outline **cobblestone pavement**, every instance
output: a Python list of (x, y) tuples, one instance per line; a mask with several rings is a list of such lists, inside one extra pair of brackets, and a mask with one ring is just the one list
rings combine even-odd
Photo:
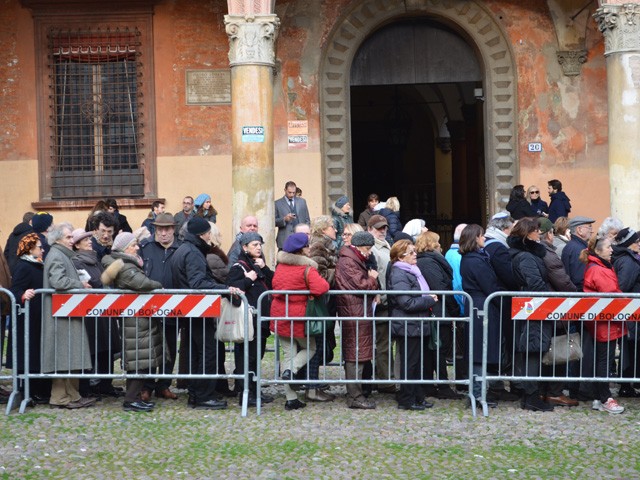
[[(640, 399), (620, 399), (627, 410), (622, 416), (593, 411), (589, 402), (574, 408), (558, 408), (552, 413), (534, 413), (521, 410), (518, 403), (503, 403), (491, 410), (489, 418), (473, 418), (464, 400), (436, 400), (435, 408), (421, 412), (398, 411), (392, 395), (372, 395), (378, 406), (376, 410), (363, 411), (347, 409), (341, 396), (333, 403), (310, 403), (305, 409), (288, 412), (284, 410), (284, 397), (277, 387), (268, 388), (277, 395), (276, 402), (264, 406), (261, 417), (251, 408), (248, 418), (242, 418), (236, 401), (231, 398), (229, 410), (209, 412), (186, 408), (186, 394), (183, 390), (178, 401), (161, 400), (153, 413), (123, 413), (119, 399), (105, 399), (95, 407), (72, 411), (39, 406), (22, 415), (15, 412), (0, 420), (0, 478), (14, 479), (19, 478), (201, 478), (224, 479), (256, 478), (267, 479), (304, 478), (510, 478), (640, 478)], [(344, 395), (344, 387), (332, 387), (332, 392)]]

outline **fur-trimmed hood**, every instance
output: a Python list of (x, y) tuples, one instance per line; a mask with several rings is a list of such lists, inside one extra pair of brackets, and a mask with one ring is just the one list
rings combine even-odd
[(124, 261), (121, 259), (117, 259), (112, 262), (108, 264), (101, 276), (102, 285), (107, 286), (114, 282), (119, 273), (124, 266)]
[(277, 263), (280, 264), (280, 263), (288, 265), (301, 266), (310, 266), (317, 269), (319, 264), (310, 258), (303, 255), (296, 254), (290, 253), (284, 251), (280, 251), (277, 255)]

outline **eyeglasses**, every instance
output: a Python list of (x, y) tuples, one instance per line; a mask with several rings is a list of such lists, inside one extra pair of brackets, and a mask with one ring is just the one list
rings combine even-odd
[(349, 237), (353, 235), (352, 233), (347, 232), (343, 232), (342, 235), (344, 237)]
[(540, 191), (531, 191), (528, 193), (533, 194), (540, 194)]
[(403, 254), (402, 257), (404, 257), (410, 255), (417, 255), (417, 251), (415, 250), (409, 250), (409, 251)]

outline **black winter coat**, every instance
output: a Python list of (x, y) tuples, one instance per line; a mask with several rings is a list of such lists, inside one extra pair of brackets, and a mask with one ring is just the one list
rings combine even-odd
[(206, 255), (209, 251), (209, 246), (200, 238), (186, 231), (185, 236), (185, 241), (179, 247), (173, 256), (172, 267), (173, 282), (174, 288), (195, 290), (202, 289), (227, 289), (226, 285), (217, 282), (214, 278), (206, 262)]
[(28, 234), (34, 231), (29, 223), (22, 222), (15, 226), (8, 238), (6, 244), (4, 251), (4, 254), (7, 260), (11, 273), (13, 274), (14, 269), (18, 261), (17, 252), (19, 243), (22, 238)]
[(514, 220), (519, 220), (519, 219), (532, 216), (531, 213), (531, 206), (527, 200), (523, 198), (516, 199), (510, 199), (505, 209), (510, 212), (511, 216)]
[(548, 213), (548, 205), (545, 201), (540, 198), (537, 200), (531, 200), (530, 208), (531, 212), (530, 216), (534, 217), (534, 218), (543, 216), (542, 213)]
[(556, 252), (556, 247), (544, 241), (540, 243), (545, 247), (546, 251), (545, 255), (543, 259), (547, 272), (548, 281), (552, 289), (557, 292), (576, 292), (576, 288), (567, 273), (561, 260)]
[[(17, 303), (24, 307), (22, 296), (26, 290), (43, 288), (43, 263), (37, 263), (22, 259), (18, 259), (14, 266), (10, 291), (14, 294)], [(30, 373), (40, 373), (42, 316), (42, 294), (38, 294), (30, 301), (29, 322), (29, 367)], [(18, 317), (17, 328), (17, 369), (19, 373), (24, 373), (24, 359), (25, 317), (21, 313)], [(10, 325), (9, 331), (6, 368), (13, 368), (13, 360), (11, 352), (12, 338), (12, 326)]]
[[(98, 352), (108, 352), (117, 353), (121, 351), (121, 339), (117, 318), (85, 318), (85, 327), (89, 340), (90, 351), (92, 356), (92, 361), (95, 361), (96, 343)], [(71, 259), (76, 269), (84, 269), (89, 274), (91, 278), (89, 282), (92, 287), (97, 289), (104, 288), (103, 284), (101, 280), (101, 275), (104, 269), (98, 258), (97, 253), (93, 250), (89, 251), (77, 251)]]
[(502, 290), (507, 290), (509, 291), (518, 290), (520, 285), (513, 272), (511, 257), (508, 248), (500, 241), (490, 238), (486, 238), (484, 250), (488, 256)]
[(153, 280), (160, 282), (164, 288), (169, 289), (175, 288), (173, 282), (173, 277), (171, 263), (173, 257), (179, 246), (179, 242), (175, 241), (166, 249), (159, 243), (153, 240), (141, 244), (141, 251), (140, 255), (143, 260), (144, 272), (146, 276)]
[[(518, 237), (510, 237), (506, 240), (511, 247), (509, 251), (512, 256), (512, 264), (514, 273), (521, 283), (523, 291), (547, 292), (553, 290), (548, 282), (546, 267), (543, 259), (546, 253), (546, 249), (541, 243)], [(519, 351), (532, 353), (543, 351), (548, 351), (554, 327), (553, 321), (533, 321), (531, 322), (520, 322), (519, 328), (521, 332), (518, 344)]]
[[(425, 318), (430, 316), (430, 310), (437, 304), (431, 296), (413, 295), (395, 295), (389, 294), (388, 299), (389, 307), (392, 317), (412, 317)], [(418, 279), (412, 274), (390, 264), (389, 267), (390, 272), (387, 285), (387, 290), (410, 291), (421, 291)], [(393, 336), (400, 337), (411, 337), (430, 336), (431, 332), (431, 326), (429, 322), (413, 321), (407, 320), (391, 321), (391, 331)]]
[[(484, 302), (490, 294), (502, 290), (487, 253), (482, 250), (477, 250), (462, 255), (460, 270), (463, 290), (471, 296), (474, 308), (473, 317), (473, 363), (482, 363), (483, 333), (483, 321), (477, 312), (484, 308)], [(490, 302), (488, 316), (488, 354), (487, 361), (491, 364), (500, 364), (500, 347), (501, 343), (500, 334), (501, 317), (500, 316), (499, 299)]]
[[(231, 266), (227, 279), (227, 285), (231, 287), (236, 287), (244, 291), (250, 306), (257, 308), (259, 296), (264, 292), (272, 289), (272, 283), (274, 272), (266, 265), (262, 269), (258, 267), (248, 255), (243, 250), (240, 254), (236, 263)], [(261, 307), (263, 316), (270, 316), (270, 301), (268, 296), (264, 296)], [(245, 276), (245, 272), (249, 272), (252, 268), (257, 274), (257, 279), (254, 281)], [(240, 306), (240, 298), (233, 298), (233, 303)], [(269, 323), (264, 321), (263, 325), (268, 329)]]
[(576, 236), (572, 236), (571, 240), (567, 243), (562, 252), (561, 259), (564, 265), (566, 271), (572, 282), (576, 287), (578, 291), (583, 291), (584, 276), (586, 265), (580, 261), (579, 257), (582, 250), (587, 249), (587, 243), (583, 240)]
[(378, 213), (386, 218), (389, 227), (387, 231), (386, 240), (391, 246), (394, 242), (394, 237), (396, 233), (402, 231), (403, 227), (400, 217), (399, 212), (395, 212), (388, 208), (382, 208)]
[(558, 217), (567, 217), (571, 210), (571, 205), (570, 200), (566, 194), (562, 190), (556, 193), (551, 195), (551, 200), (548, 212), (549, 216), (548, 217), (551, 222), (555, 222)]
[[(612, 261), (614, 269), (618, 278), (618, 284), (621, 291), (627, 293), (640, 293), (640, 262), (632, 251), (625, 247), (613, 246), (613, 250)], [(638, 322), (627, 322), (627, 326), (629, 331), (629, 337), (635, 339), (638, 335)]]
[[(443, 255), (436, 251), (426, 251), (418, 254), (417, 265), (428, 284), (431, 290), (452, 291), (453, 271), (451, 266), (446, 260)], [(453, 295), (447, 295), (443, 303), (442, 299), (433, 307), (433, 311), (436, 316), (456, 317), (460, 316), (460, 308)]]

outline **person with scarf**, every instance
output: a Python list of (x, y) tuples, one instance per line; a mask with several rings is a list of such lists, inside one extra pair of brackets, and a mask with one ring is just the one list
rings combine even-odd
[[(337, 296), (338, 313), (339, 317), (356, 317), (356, 320), (342, 320), (342, 334), (343, 338), (342, 347), (345, 364), (345, 379), (350, 380), (362, 380), (365, 363), (371, 361), (373, 357), (373, 336), (374, 326), (372, 305), (376, 295), (349, 294)], [(335, 278), (336, 288), (340, 290), (378, 290), (378, 270), (368, 268), (366, 263), (375, 242), (374, 237), (368, 232), (356, 232), (352, 237), (350, 245), (342, 247), (335, 272)], [(355, 409), (374, 409), (376, 405), (365, 397), (361, 383), (347, 383), (347, 407)]]
[[(170, 354), (163, 340), (160, 319), (148, 317), (129, 317), (123, 319), (122, 333), (124, 338), (123, 367), (128, 373), (149, 374), (155, 373), (156, 368), (163, 365), (163, 355)], [(113, 284), (115, 288), (145, 292), (162, 288), (162, 284), (149, 278), (144, 274), (142, 258), (138, 255), (139, 247), (137, 239), (131, 232), (121, 232), (114, 240), (111, 253), (102, 258), (102, 263), (105, 269), (101, 277), (102, 281), (105, 286)], [(126, 391), (123, 404), (124, 411), (147, 412), (153, 410), (155, 404), (151, 402), (146, 402), (141, 399), (141, 394), (144, 384), (144, 380), (140, 378), (126, 378)]]
[[(390, 254), (391, 270), (387, 283), (387, 290), (422, 292), (420, 295), (400, 294), (388, 294), (388, 300), (391, 317), (415, 317), (415, 320), (393, 320), (391, 324), (392, 335), (396, 338), (401, 361), (400, 370), (400, 378), (421, 381), (425, 379), (420, 373), (433, 371), (433, 357), (428, 352), (431, 339), (432, 323), (423, 319), (431, 316), (431, 310), (436, 304), (438, 297), (429, 293), (430, 288), (417, 265), (417, 250), (410, 240), (400, 240), (392, 246)], [(419, 383), (401, 383), (397, 395), (398, 409), (420, 411), (433, 406), (425, 397), (425, 391)]]
[(351, 206), (347, 196), (343, 195), (337, 199), (331, 208), (331, 214), (336, 232), (336, 245), (338, 249), (342, 247), (343, 243), (342, 235), (347, 224), (353, 223), (353, 218), (351, 214)]
[[(596, 236), (591, 237), (587, 244), (587, 248), (580, 253), (580, 261), (586, 264), (583, 288), (583, 292), (596, 292), (621, 293), (618, 282), (618, 278), (611, 262), (612, 253), (611, 238)], [(610, 367), (615, 358), (617, 341), (628, 333), (627, 328), (624, 321), (596, 320), (586, 323), (587, 328), (595, 340), (595, 377), (606, 378), (610, 376)], [(604, 382), (594, 382), (595, 398), (592, 404), (592, 409), (620, 415), (625, 409), (612, 396), (608, 381)]]
[[(29, 326), (29, 373), (41, 373), (40, 364), (41, 358), (42, 294), (36, 295), (34, 291), (43, 287), (43, 255), (42, 244), (39, 237), (36, 233), (30, 233), (20, 239), (17, 250), (17, 259), (11, 279), (11, 291), (22, 308), (26, 307), (24, 302), (29, 301), (30, 308), (28, 320)], [(12, 326), (9, 325), (8, 349), (6, 367), (15, 370), (20, 374), (25, 372), (24, 358), (25, 338), (25, 316), (22, 312), (18, 315), (17, 326), (17, 365), (13, 365), (12, 348)], [(30, 396), (33, 403), (38, 404), (48, 403), (51, 390), (51, 379), (30, 379)], [(23, 391), (22, 384), (19, 391)]]
[(217, 210), (212, 206), (211, 197), (207, 194), (203, 193), (198, 195), (194, 201), (194, 207), (196, 211), (195, 216), (201, 217), (210, 222), (216, 223), (217, 214)]

